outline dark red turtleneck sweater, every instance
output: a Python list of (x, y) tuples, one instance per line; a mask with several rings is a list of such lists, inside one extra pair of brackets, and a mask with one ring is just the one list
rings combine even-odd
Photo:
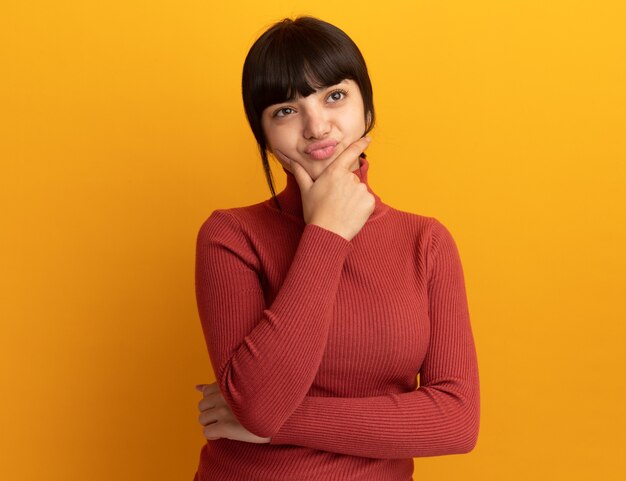
[[(198, 308), (212, 364), (223, 395), (242, 425), (257, 435), (272, 438), (271, 444), (252, 444), (223, 439), (208, 442), (202, 449), (196, 479), (200, 481), (352, 481), (410, 481), (415, 457), (467, 453), (475, 447), (479, 428), (479, 376), (461, 263), (456, 245), (448, 230), (434, 218), (400, 211), (387, 205), (368, 187), (376, 199), (375, 209), (360, 232), (350, 241), (322, 227), (303, 223), (300, 190), (294, 176), (287, 171), (287, 187), (277, 196), (284, 211), (279, 213), (272, 199), (251, 206), (214, 211), (201, 227), (197, 241), (196, 288)], [(354, 171), (367, 184), (368, 160), (361, 158), (360, 168)], [(420, 388), (415, 377), (420, 373)]]

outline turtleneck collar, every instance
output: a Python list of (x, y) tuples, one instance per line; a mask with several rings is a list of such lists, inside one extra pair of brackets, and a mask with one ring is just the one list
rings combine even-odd
[[(300, 188), (294, 175), (283, 167), (283, 169), (287, 175), (287, 180), (286, 187), (277, 196), (279, 202), (284, 212), (303, 220), (303, 213)], [(375, 207), (373, 212), (368, 219), (368, 222), (373, 219), (380, 216), (388, 209), (387, 205), (383, 203), (379, 196), (373, 192), (368, 182), (368, 175), (369, 163), (366, 157), (362, 155), (359, 159), (360, 167), (353, 171), (366, 186), (368, 190), (375, 198)], [(268, 199), (272, 206), (275, 206), (274, 200)]]

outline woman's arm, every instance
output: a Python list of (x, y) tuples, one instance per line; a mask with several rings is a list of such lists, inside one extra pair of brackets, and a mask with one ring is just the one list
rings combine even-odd
[(200, 229), (197, 240), (196, 263), (196, 294), (199, 313), (211, 360), (220, 389), (236, 417), (247, 430), (262, 437), (272, 436), (303, 400), (314, 379), (325, 348), (335, 296), (344, 262), (353, 245), (340, 235), (313, 224), (305, 225), (290, 267), (282, 285), (271, 306), (266, 306), (260, 283), (258, 259), (236, 218), (230, 213), (218, 210), (213, 213)]
[(428, 350), (420, 371), (421, 386), (415, 392), (363, 398), (306, 397), (271, 440), (271, 444), (291, 444), (344, 454), (377, 458), (402, 458), (467, 453), (476, 445), (479, 428), (479, 383), (477, 359), (470, 321), (462, 267), (456, 244), (449, 232), (440, 222), (435, 220), (430, 257), (429, 308), (431, 327), (431, 336)]
[[(461, 262), (453, 238), (442, 224), (435, 220), (430, 257), (429, 308), (431, 323), (431, 337), (428, 351), (421, 368), (421, 385), (418, 390), (407, 393), (361, 398), (313, 397), (307, 396), (271, 439), (253, 441), (297, 445), (344, 454), (376, 458), (402, 458), (467, 453), (473, 449), (477, 441), (479, 426), (479, 384), (477, 360), (468, 309)], [(251, 442), (249, 434), (240, 428), (226, 408), (217, 413), (212, 406), (224, 406), (217, 388), (205, 389), (205, 397), (200, 403), (200, 421), (205, 427), (205, 435)]]

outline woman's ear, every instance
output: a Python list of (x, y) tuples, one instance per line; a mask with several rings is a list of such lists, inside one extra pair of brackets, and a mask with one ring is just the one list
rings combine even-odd
[(366, 131), (369, 130), (371, 123), (372, 116), (370, 111), (368, 111), (366, 117)]

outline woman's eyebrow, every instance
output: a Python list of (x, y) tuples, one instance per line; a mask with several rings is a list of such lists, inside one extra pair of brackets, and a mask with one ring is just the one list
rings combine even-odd
[(346, 84), (349, 82), (349, 79), (344, 79), (340, 81), (332, 84), (327, 87), (330, 87), (337, 85)]
[[(348, 83), (349, 79), (344, 79), (339, 82), (327, 85), (318, 86), (316, 90), (308, 95), (313, 95), (317, 93), (324, 92), (331, 88), (339, 85), (343, 85)], [(268, 105), (268, 107), (271, 107), (294, 102), (303, 97), (299, 93), (295, 93), (297, 94), (280, 102), (273, 103), (275, 104)]]
[(315, 93), (328, 90), (334, 87), (340, 86), (340, 85), (344, 86), (348, 83), (346, 80), (342, 80), (342, 81), (321, 87), (314, 92)]

